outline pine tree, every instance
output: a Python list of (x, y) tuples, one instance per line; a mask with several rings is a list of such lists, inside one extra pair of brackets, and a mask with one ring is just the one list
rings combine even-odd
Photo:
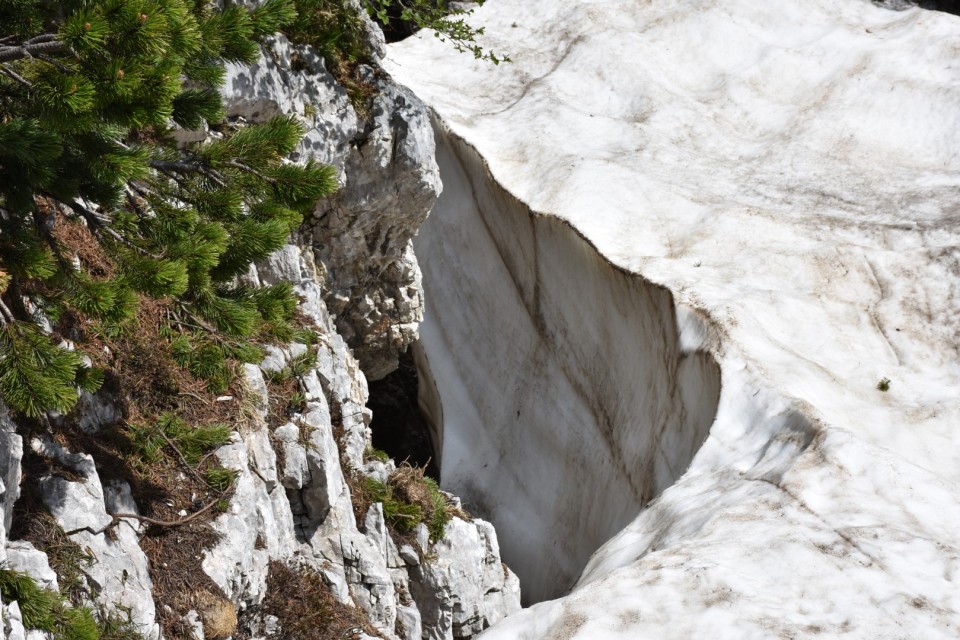
[[(268, 0), (253, 11), (227, 3), (221, 8), (206, 0), (0, 0), (0, 397), (9, 407), (35, 417), (46, 410), (67, 411), (77, 399), (77, 388), (95, 389), (102, 377), (84, 365), (84, 358), (55, 344), (44, 325), (69, 312), (119, 331), (134, 315), (141, 297), (171, 300), (166, 325), (175, 359), (217, 388), (229, 384), (231, 359), (252, 360), (260, 355), (250, 340), (257, 336), (291, 339), (295, 300), (288, 285), (252, 289), (238, 283), (237, 275), (282, 245), (317, 199), (336, 189), (335, 173), (327, 165), (285, 163), (304, 133), (295, 117), (278, 117), (262, 125), (230, 129), (221, 125), (223, 111), (217, 87), (224, 81), (224, 62), (253, 63), (259, 54), (257, 39), (291, 22), (296, 17), (293, 0)], [(80, 222), (91, 232), (113, 268), (97, 270), (77, 260), (58, 239), (59, 227)], [(178, 147), (171, 135), (173, 127), (198, 128), (206, 123), (220, 132), (209, 141)]]

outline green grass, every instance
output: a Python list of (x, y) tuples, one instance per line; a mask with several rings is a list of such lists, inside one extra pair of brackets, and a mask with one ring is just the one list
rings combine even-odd
[(359, 488), (361, 495), (353, 497), (361, 504), (380, 502), (383, 506), (384, 517), (387, 524), (391, 529), (399, 533), (407, 533), (413, 530), (421, 523), (426, 524), (431, 542), (435, 543), (444, 537), (446, 526), (452, 518), (452, 511), (435, 480), (423, 475), (423, 470), (403, 465), (391, 477), (386, 484), (370, 477), (362, 478)]
[(61, 594), (42, 587), (28, 574), (0, 565), (0, 594), (5, 602), (17, 601), (25, 628), (50, 632), (55, 640), (100, 640), (101, 636), (99, 628), (91, 610), (83, 606), (72, 607)]
[(190, 426), (174, 414), (166, 413), (160, 416), (154, 425), (130, 425), (131, 436), (135, 448), (145, 463), (155, 463), (162, 459), (164, 448), (173, 442), (188, 464), (197, 465), (206, 454), (230, 441), (231, 428), (227, 425), (221, 424)]
[(426, 524), (430, 533), (430, 541), (434, 543), (443, 538), (446, 526), (452, 518), (446, 499), (440, 491), (439, 487), (434, 479), (429, 477), (423, 477), (422, 480), (426, 486), (433, 504), (433, 509), (429, 519)]
[(204, 478), (208, 485), (213, 489), (221, 493), (229, 489), (239, 474), (237, 471), (221, 467), (215, 467), (205, 471)]

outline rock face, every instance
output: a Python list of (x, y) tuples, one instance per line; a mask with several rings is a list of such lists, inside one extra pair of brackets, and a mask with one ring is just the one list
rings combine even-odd
[(960, 188), (959, 68), (946, 62), (960, 44), (960, 20), (917, 8), (891, 12), (866, 0), (699, 0), (689, 3), (546, 0), (535, 4), (490, 0), (475, 14), (487, 47), (509, 53), (514, 63), (492, 67), (450, 53), (428, 36), (391, 45), (385, 67), (434, 109), (444, 193), (416, 242), (431, 310), (422, 328), (421, 389), (441, 446), (443, 483), (493, 521), (532, 601), (570, 593), (512, 616), (483, 635), (493, 639), (593, 638), (900, 637), (951, 638), (960, 634), (955, 568), (960, 560), (957, 426), (960, 422), (960, 233), (955, 204)]
[[(267, 387), (263, 375), (278, 371), (307, 350), (302, 343), (270, 348), (266, 360), (243, 369), (251, 410), (228, 444), (215, 451), (223, 466), (238, 472), (229, 508), (213, 522), (221, 542), (196, 557), (198, 565), (220, 588), (240, 614), (240, 634), (249, 638), (287, 638), (281, 619), (257, 613), (266, 595), (269, 562), (278, 561), (319, 571), (340, 602), (361, 608), (382, 639), (403, 640), (470, 638), (520, 607), (519, 581), (501, 562), (496, 534), (487, 521), (453, 519), (442, 539), (432, 544), (423, 525), (414, 542), (398, 547), (389, 534), (378, 503), (357, 523), (347, 476), (353, 469), (384, 480), (394, 468), (393, 462), (365, 461), (370, 439), (366, 375), (383, 375), (396, 365), (396, 354), (415, 339), (423, 307), (419, 270), (409, 242), (440, 190), (431, 128), (424, 107), (410, 92), (371, 72), (370, 81), (377, 91), (368, 119), (358, 117), (347, 95), (308, 47), (295, 47), (280, 35), (269, 41), (259, 64), (229, 68), (225, 97), (228, 116), (255, 123), (281, 113), (302, 113), (310, 130), (295, 160), (311, 157), (338, 167), (345, 188), (335, 197), (318, 205), (316, 215), (290, 244), (250, 270), (244, 281), (251, 285), (291, 282), (302, 301), (301, 311), (313, 321), (320, 339), (316, 364), (299, 377), (305, 408), (273, 432), (267, 429)], [(18, 497), (24, 446), (63, 471), (37, 478), (42, 505), (69, 538), (93, 558), (80, 569), (94, 603), (127, 612), (145, 638), (160, 637), (147, 559), (138, 543), (143, 525), (134, 517), (115, 519), (115, 514), (138, 514), (129, 486), (102, 482), (93, 457), (82, 451), (70, 451), (48, 438), (33, 436), (25, 443), (5, 411), (0, 414), (0, 497), (4, 518), (0, 533), (0, 560), (56, 589), (56, 578), (44, 554), (23, 541), (8, 541), (13, 506)], [(79, 425), (90, 432), (119, 417), (106, 396), (83, 397)], [(24, 629), (18, 603), (0, 603), (0, 640), (41, 636)], [(191, 611), (186, 620), (196, 639), (224, 637), (205, 627), (203, 611)], [(202, 140), (208, 132), (180, 132), (182, 141)]]
[(342, 190), (318, 207), (310, 239), (319, 261), (323, 264), (330, 289), (326, 299), (330, 311), (338, 317), (337, 325), (369, 379), (379, 379), (397, 368), (397, 355), (418, 337), (417, 328), (423, 317), (423, 298), (420, 271), (410, 242), (436, 200), (441, 188), (435, 157), (432, 129), (422, 103), (409, 91), (377, 75), (370, 79), (377, 91), (371, 111), (372, 120), (353, 142), (346, 163), (346, 182)]
[(442, 189), (434, 156), (433, 134), (424, 106), (413, 94), (372, 69), (366, 69), (364, 80), (374, 92), (368, 121), (359, 119), (344, 88), (325, 70), (322, 60), (308, 47), (292, 45), (284, 36), (277, 36), (269, 42), (260, 63), (250, 67), (230, 66), (227, 82), (228, 115), (259, 123), (279, 113), (302, 113), (309, 128), (300, 152), (339, 168), (342, 188), (332, 197), (319, 203), (313, 219), (305, 226), (304, 241), (313, 247), (322, 276), (324, 300), (341, 335), (347, 340), (368, 379), (378, 379), (397, 368), (397, 355), (418, 337), (417, 327), (423, 316), (423, 299), (419, 269), (410, 242)]

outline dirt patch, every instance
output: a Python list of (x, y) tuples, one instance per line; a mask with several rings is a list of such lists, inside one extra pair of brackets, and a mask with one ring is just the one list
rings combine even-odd
[(320, 573), (308, 568), (292, 568), (273, 560), (268, 567), (266, 598), (259, 607), (248, 609), (241, 618), (241, 630), (235, 637), (239, 640), (247, 640), (263, 632), (260, 627), (265, 616), (277, 617), (280, 629), (275, 637), (302, 640), (335, 640), (356, 638), (362, 632), (377, 638), (382, 637), (370, 623), (362, 609), (338, 602)]

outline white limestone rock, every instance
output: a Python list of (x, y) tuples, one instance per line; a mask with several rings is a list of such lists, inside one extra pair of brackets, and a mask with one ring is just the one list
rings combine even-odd
[(147, 558), (139, 546), (139, 523), (133, 523), (128, 519), (121, 519), (112, 529), (109, 535), (105, 532), (94, 534), (88, 529), (81, 529), (71, 534), (69, 538), (93, 557), (91, 563), (82, 565), (81, 570), (92, 595), (98, 603), (128, 614), (143, 636), (151, 640), (159, 638), (160, 630), (157, 622)]
[(26, 640), (27, 633), (23, 625), (22, 616), (18, 603), (14, 601), (0, 606), (0, 613), (2, 613), (3, 627), (3, 634), (6, 640)]
[(32, 543), (18, 540), (6, 543), (6, 558), (7, 568), (25, 573), (34, 578), (41, 587), (55, 591), (59, 591), (59, 585), (56, 573), (50, 567), (46, 554), (36, 549)]
[(325, 298), (331, 313), (336, 316), (338, 330), (351, 346), (368, 379), (378, 379), (397, 368), (397, 355), (417, 338), (417, 327), (424, 314), (420, 274), (410, 241), (430, 210), (442, 188), (434, 159), (434, 143), (425, 107), (412, 93), (377, 74), (367, 78), (376, 90), (371, 111), (371, 120), (353, 142), (346, 163), (346, 180), (339, 193), (319, 203), (313, 219), (310, 241), (323, 268), (328, 291)]
[(250, 66), (234, 64), (227, 65), (227, 77), (222, 91), (227, 117), (241, 117), (249, 122), (260, 123), (278, 115), (297, 114), (302, 115), (307, 130), (296, 159), (314, 158), (318, 161), (342, 168), (350, 142), (359, 130), (360, 124), (345, 90), (327, 71), (321, 58), (307, 46), (292, 45), (282, 34), (265, 39), (264, 52), (259, 61)]
[[(247, 394), (246, 397), (261, 419), (266, 419), (269, 409), (269, 391), (261, 369), (265, 370), (263, 363), (259, 366), (248, 363), (244, 363), (241, 368), (241, 373), (244, 386)], [(270, 357), (268, 353), (268, 361)]]
[[(51, 460), (83, 479), (74, 481), (53, 474), (39, 478), (41, 499), (49, 512), (74, 543), (91, 556), (91, 562), (82, 564), (80, 568), (91, 596), (98, 603), (127, 611), (146, 639), (159, 638), (147, 558), (138, 545), (140, 524), (123, 518), (107, 533), (106, 528), (114, 522), (107, 510), (108, 505), (114, 513), (138, 513), (126, 484), (102, 486), (92, 457), (87, 454), (71, 452), (49, 440), (34, 438), (30, 444), (35, 453)], [(7, 543), (8, 553), (15, 556), (24, 543)], [(50, 579), (41, 572), (35, 576), (44, 580)]]
[(213, 521), (213, 528), (222, 536), (217, 545), (201, 555), (203, 570), (241, 610), (251, 605), (258, 605), (265, 597), (267, 566), (271, 558), (288, 558), (295, 554), (298, 546), (293, 527), (294, 521), (290, 505), (282, 488), (278, 487), (276, 459), (264, 429), (235, 435), (232, 442), (217, 450), (216, 455), (224, 467), (238, 472), (233, 496), (228, 510)]
[(0, 501), (3, 519), (0, 529), (0, 542), (5, 542), (12, 523), (13, 507), (20, 494), (20, 484), (22, 473), (20, 465), (23, 454), (23, 445), (21, 436), (16, 433), (16, 426), (8, 417), (6, 408), (0, 405), (0, 488)]
[[(424, 638), (431, 640), (451, 640), (455, 638), (471, 638), (506, 616), (520, 610), (520, 596), (519, 583), (507, 567), (501, 563), (496, 534), (491, 525), (481, 520), (469, 522), (454, 517), (446, 526), (444, 537), (435, 544), (423, 546), (422, 551), (427, 559), (412, 568), (410, 589), (422, 616)], [(422, 535), (426, 527), (420, 525)]]
[[(307, 131), (294, 160), (314, 159), (337, 167), (343, 187), (334, 196), (319, 203), (307, 235), (323, 266), (324, 298), (336, 317), (337, 326), (352, 347), (368, 375), (379, 378), (396, 368), (396, 356), (417, 338), (416, 327), (422, 318), (423, 304), (419, 270), (409, 242), (432, 205), (440, 188), (435, 162), (432, 136), (424, 107), (413, 95), (366, 67), (360, 72), (375, 91), (368, 121), (360, 120), (344, 89), (325, 68), (323, 61), (308, 47), (292, 44), (279, 34), (266, 40), (264, 56), (254, 65), (229, 65), (223, 92), (227, 116), (250, 122), (262, 122), (278, 114), (300, 113)], [(299, 276), (296, 261), (299, 250), (292, 245), (279, 251), (258, 267), (261, 281), (270, 284), (281, 281), (298, 282)], [(382, 47), (382, 33), (368, 21), (371, 42), (376, 50)], [(357, 306), (352, 300), (366, 301)]]
[(104, 493), (92, 455), (81, 453), (72, 453), (56, 443), (46, 439), (34, 438), (31, 442), (31, 447), (36, 454), (53, 460), (70, 471), (80, 476), (82, 480), (72, 481), (58, 475), (49, 475), (39, 478), (39, 484), (43, 503), (67, 534), (82, 530), (86, 530), (93, 534), (100, 534), (112, 522), (112, 518), (106, 511), (104, 504)]
[[(697, 0), (689, 3), (544, 0), (533, 4), (490, 0), (474, 16), (487, 31), (480, 44), (509, 54), (514, 63), (497, 67), (465, 60), (425, 35), (390, 46), (386, 66), (436, 112), (445, 192), (416, 244), (433, 311), (423, 328), (422, 366), (437, 388), (424, 390), (441, 431), (443, 481), (493, 520), (532, 600), (567, 595), (510, 616), (484, 635), (492, 640), (556, 638), (957, 637), (960, 612), (954, 573), (960, 559), (957, 432), (960, 416), (960, 235), (955, 208), (960, 186), (959, 67), (947, 63), (960, 45), (960, 19), (914, 8), (895, 13), (864, 0)], [(573, 503), (577, 520), (563, 518), (559, 503)], [(568, 539), (571, 553), (554, 551)]]

